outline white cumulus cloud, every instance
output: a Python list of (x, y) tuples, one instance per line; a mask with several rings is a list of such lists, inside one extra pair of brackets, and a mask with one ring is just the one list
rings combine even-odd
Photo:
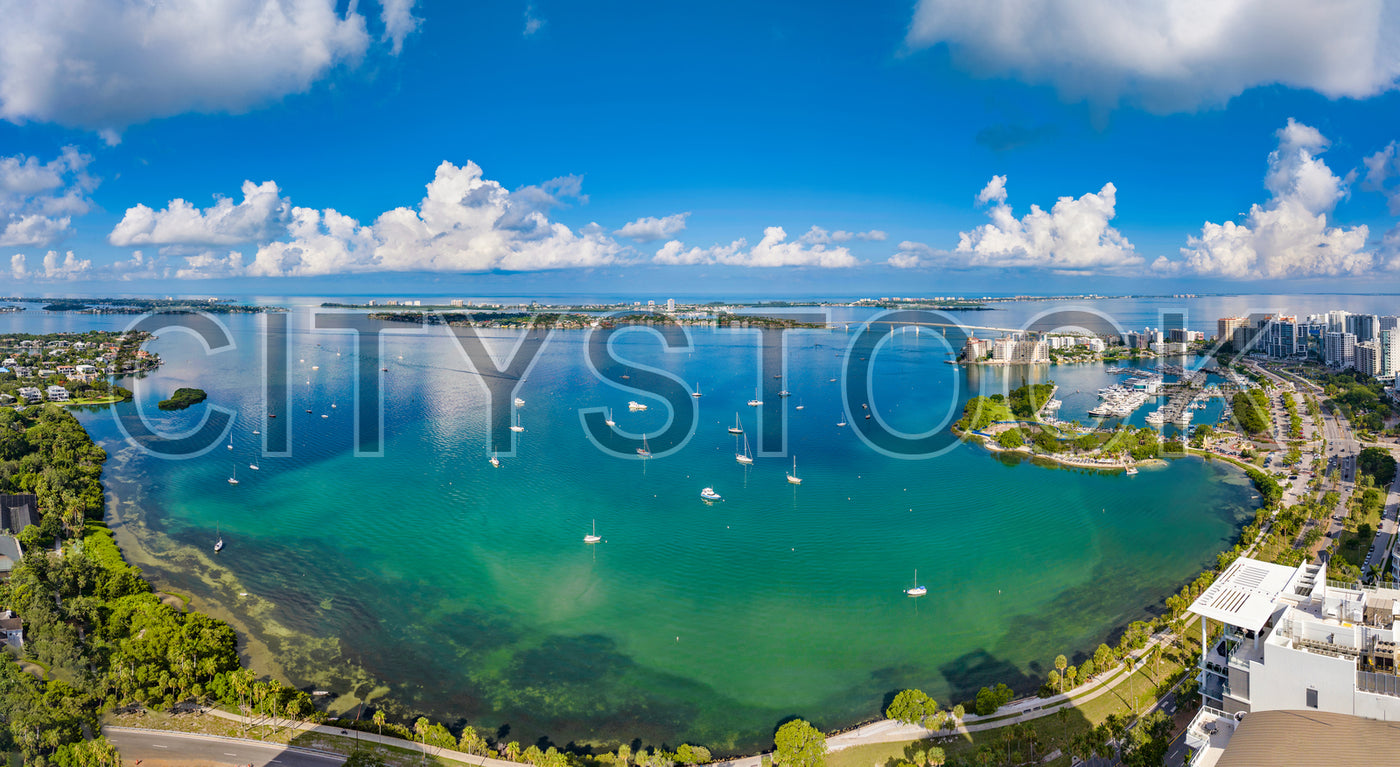
[(97, 185), (97, 180), (85, 172), (91, 158), (67, 146), (56, 159), (44, 163), (34, 157), (19, 155), (0, 158), (0, 246), (46, 246), (69, 234), (72, 216), (86, 214), (92, 205), (87, 196)]
[(1291, 120), (1277, 132), (1278, 148), (1269, 155), (1265, 186), (1271, 197), (1264, 205), (1254, 204), (1243, 222), (1205, 223), (1199, 236), (1192, 236), (1181, 250), (1184, 268), (1197, 273), (1243, 279), (1268, 279), (1295, 276), (1316, 276), (1366, 272), (1373, 264), (1373, 255), (1365, 249), (1369, 232), (1367, 226), (1341, 227), (1329, 225), (1329, 216), (1338, 202), (1346, 195), (1351, 177), (1338, 177), (1318, 156), (1330, 143), (1315, 128)]
[(384, 27), (383, 39), (390, 42), (392, 46), (391, 52), (396, 56), (401, 52), (404, 40), (407, 36), (418, 28), (422, 20), (411, 13), (417, 0), (381, 0), (381, 17)]
[(1123, 98), (1157, 112), (1170, 112), (1220, 104), (1254, 86), (1277, 84), (1316, 91), (1326, 96), (1365, 98), (1394, 88), (1400, 75), (1400, 5), (1390, 0), (1337, 0), (1323, 3), (1298, 0), (919, 0), (905, 43), (913, 49), (946, 44), (955, 60), (981, 76), (1011, 76), (1030, 83), (1053, 85), (1065, 98), (1112, 104)]
[(693, 247), (687, 249), (683, 243), (673, 240), (666, 243), (652, 258), (655, 263), (673, 265), (715, 264), (754, 267), (807, 266), (830, 268), (854, 267), (859, 263), (846, 247), (829, 248), (822, 244), (808, 244), (800, 240), (788, 241), (784, 228), (775, 226), (765, 228), (763, 238), (756, 245), (749, 247), (747, 240), (742, 238), (727, 245), (717, 245), (706, 248)]
[(1109, 182), (1097, 193), (1090, 193), (1077, 198), (1061, 197), (1048, 212), (1033, 204), (1028, 215), (1018, 219), (1007, 202), (1005, 176), (995, 176), (978, 196), (979, 203), (996, 202), (988, 211), (991, 223), (961, 234), (955, 253), (972, 266), (1043, 268), (1064, 271), (1083, 271), (1125, 268), (1142, 264), (1144, 260), (1135, 253), (1133, 245), (1109, 223), (1115, 217), (1116, 187)]
[(645, 242), (671, 238), (686, 228), (686, 219), (691, 213), (685, 212), (659, 218), (655, 217), (644, 217), (628, 223), (613, 233), (618, 236), (631, 238), (639, 242)]
[(853, 232), (842, 230), (829, 231), (814, 225), (810, 230), (799, 238), (801, 242), (810, 245), (827, 245), (835, 243), (844, 243), (852, 241), (883, 241), (887, 239), (887, 233), (881, 230), (871, 230), (863, 232)]
[[(482, 169), (471, 161), (460, 167), (443, 161), (426, 187), (426, 195), (414, 208), (400, 207), (384, 212), (368, 224), (333, 209), (292, 206), (273, 182), (243, 184), (243, 202), (224, 199), (203, 210), (177, 198), (158, 211), (142, 204), (128, 210), (109, 238), (114, 245), (162, 245), (163, 252), (185, 255), (185, 265), (175, 273), (180, 278), (245, 275), (260, 276), (301, 276), (365, 272), (408, 271), (457, 272), (524, 271), (605, 265), (619, 261), (625, 250), (597, 224), (575, 230), (550, 218), (549, 210), (575, 200), (584, 200), (579, 177), (569, 176), (511, 191), (483, 175)], [(252, 258), (245, 258), (242, 251), (220, 254), (209, 246), (251, 245)]]
[(886, 263), (896, 268), (905, 269), (920, 268), (946, 264), (948, 254), (944, 251), (937, 250), (927, 244), (914, 241), (903, 241), (898, 244), (895, 253), (888, 258)]
[[(0, 0), (0, 117), (13, 122), (42, 121), (99, 131), (111, 143), (118, 141), (121, 128), (150, 119), (188, 112), (240, 112), (293, 93), (304, 92), (339, 64), (359, 62), (371, 42), (365, 16), (357, 12), (354, 1), (342, 15), (335, 0), (204, 0), (195, 3), (159, 0)], [(385, 37), (397, 52), (418, 21), (412, 14), (413, 0), (385, 0), (381, 6)]]
[(1393, 141), (1383, 149), (1370, 156), (1362, 159), (1367, 171), (1363, 184), (1365, 188), (1382, 193), (1388, 201), (1389, 209), (1392, 214), (1400, 214), (1400, 183), (1392, 184), (1391, 179), (1400, 179), (1400, 142)]
[(201, 210), (185, 200), (177, 198), (170, 201), (164, 209), (156, 210), (141, 204), (128, 209), (107, 238), (115, 246), (152, 245), (232, 245), (251, 241), (270, 240), (284, 233), (291, 216), (291, 203), (282, 197), (276, 182), (268, 181), (261, 184), (245, 181), (242, 186), (243, 200), (237, 203), (226, 197), (218, 198), (215, 205)]

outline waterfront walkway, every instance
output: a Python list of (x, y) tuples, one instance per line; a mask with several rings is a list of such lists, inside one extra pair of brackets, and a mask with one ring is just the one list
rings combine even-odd
[[(422, 743), (391, 736), (384, 736), (371, 732), (348, 730), (336, 727), (273, 717), (248, 717), (214, 708), (203, 708), (204, 714), (240, 723), (249, 727), (270, 727), (277, 729), (314, 733), (343, 739), (346, 744), (345, 754), (349, 752), (353, 741), (376, 744), (409, 751), (480, 767), (520, 767), (521, 763), (475, 755), (451, 749), (440, 749), (436, 747), (425, 747)], [(281, 745), (267, 741), (258, 741), (249, 739), (232, 739), (272, 746)], [(128, 735), (141, 731), (134, 728), (113, 728)], [(314, 748), (309, 751), (320, 751)]]
[[(1154, 648), (1169, 644), (1174, 636), (1171, 632), (1163, 631), (1152, 635), (1142, 648), (1133, 652), (1115, 671), (1115, 675), (1105, 681), (1103, 673), (1068, 692), (1044, 698), (1031, 697), (1014, 701), (987, 716), (968, 715), (954, 728), (933, 730), (917, 725), (908, 725), (888, 719), (870, 723), (845, 732), (827, 736), (828, 751), (837, 751), (864, 745), (902, 742), (969, 734), (1027, 722), (1054, 714), (1063, 708), (1074, 708), (1108, 693), (1139, 671)], [(761, 767), (765, 754), (714, 762), (721, 767)], [(1182, 628), (1183, 636), (1197, 618), (1193, 617)]]

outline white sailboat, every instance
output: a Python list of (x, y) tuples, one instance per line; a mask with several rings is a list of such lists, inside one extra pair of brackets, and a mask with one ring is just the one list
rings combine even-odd
[(841, 420), (837, 424), (838, 427), (843, 427), (847, 426), (847, 422), (843, 412), (841, 416)]
[(612, 416), (611, 410), (609, 407), (606, 412), (605, 424), (611, 427), (615, 426), (615, 422)]
[(802, 479), (796, 475), (795, 461), (795, 457), (794, 455), (791, 472), (786, 475), (787, 480), (790, 484), (799, 485), (802, 483)]
[(741, 425), (738, 413), (736, 411), (736, 421), (734, 426), (728, 428), (728, 433), (736, 435), (745, 433)]
[(234, 447), (233, 442), (233, 438), (232, 431), (230, 431), (229, 438), (229, 442), (227, 446), (227, 450), (233, 450)]
[(601, 537), (596, 534), (596, 518), (593, 522), (592, 533), (584, 537), (584, 542), (590, 544), (601, 542)]
[(739, 464), (749, 465), (753, 464), (753, 459), (751, 455), (746, 435), (744, 435), (743, 444), (743, 453), (736, 454), (735, 459)]
[(216, 554), (220, 552), (224, 547), (224, 542), (218, 530), (218, 526), (216, 523), (216, 541), (213, 548)]
[(235, 485), (240, 484), (236, 477), (236, 467), (231, 475), (227, 480), (230, 485)]
[(704, 487), (700, 493), (700, 497), (704, 500), (709, 501), (715, 501), (722, 500), (722, 498), (712, 487)]
[(643, 443), (642, 447), (636, 450), (637, 454), (643, 458), (649, 458), (653, 456), (649, 449), (645, 434), (642, 438)]
[(799, 405), (795, 406), (795, 410), (801, 411), (801, 410), (805, 409), (805, 405), (803, 404), (801, 398), (799, 401)]
[(522, 432), (526, 429), (519, 423), (518, 413), (513, 413), (513, 423), (510, 427), (510, 430), (514, 432)]
[(497, 468), (500, 466), (500, 462), (495, 451), (489, 461), (492, 466)]
[(690, 395), (695, 398), (699, 398), (703, 396), (698, 383), (697, 384), (696, 390)]
[(251, 470), (257, 471), (261, 469), (260, 468), (257, 464), (258, 463), (254, 462), (249, 464), (250, 471)]
[(914, 578), (915, 585), (911, 588), (905, 590), (904, 593), (910, 597), (919, 597), (924, 596), (927, 592), (927, 588), (917, 584), (917, 569), (915, 569)]
[(756, 388), (754, 398), (748, 401), (748, 406), (757, 407), (763, 405), (762, 400), (758, 399), (758, 391)]

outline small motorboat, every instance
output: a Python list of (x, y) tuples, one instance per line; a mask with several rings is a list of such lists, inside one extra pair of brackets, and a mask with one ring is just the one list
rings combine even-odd
[(722, 497), (710, 487), (705, 487), (700, 493), (701, 498), (707, 501), (715, 501), (722, 500)]

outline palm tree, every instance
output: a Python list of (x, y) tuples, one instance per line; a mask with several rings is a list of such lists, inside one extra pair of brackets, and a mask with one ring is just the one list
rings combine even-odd
[(427, 746), (426, 735), (429, 723), (426, 717), (420, 717), (415, 721), (414, 728), (414, 732), (419, 736), (423, 743), (422, 760), (426, 762), (427, 750)]
[(518, 742), (510, 741), (503, 749), (503, 753), (508, 761), (519, 761), (521, 754), (521, 749)]
[(372, 718), (373, 723), (377, 726), (379, 735), (382, 739), (382, 728), (386, 720), (385, 712), (381, 709), (377, 709)]
[(1062, 654), (1055, 656), (1054, 665), (1061, 678), (1060, 683), (1060, 692), (1063, 693), (1063, 678), (1064, 672), (1067, 667), (1068, 663), (1066, 656)]

